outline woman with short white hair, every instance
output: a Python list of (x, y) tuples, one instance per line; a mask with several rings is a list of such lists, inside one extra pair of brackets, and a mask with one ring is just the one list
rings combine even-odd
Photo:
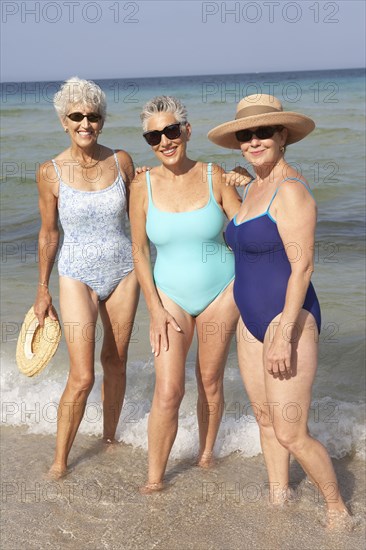
[(41, 164), (37, 176), (41, 222), (39, 237), (39, 283), (34, 309), (41, 327), (47, 314), (55, 320), (57, 314), (53, 306), (48, 284), (58, 249), (59, 239), (58, 220), (63, 228), (64, 238), (58, 261), (61, 313), (70, 361), (70, 370), (65, 390), (60, 401), (58, 415), (56, 453), (49, 475), (55, 479), (67, 474), (67, 459), (84, 412), (88, 396), (94, 383), (95, 328), (99, 313), (105, 330), (100, 358), (104, 370), (103, 386), (103, 438), (106, 443), (113, 443), (123, 403), (126, 384), (127, 350), (139, 296), (139, 288), (133, 267), (132, 246), (125, 232), (126, 215), (128, 211), (129, 187), (134, 175), (134, 167), (130, 155), (122, 150), (114, 151), (98, 143), (106, 117), (106, 101), (104, 92), (93, 82), (73, 77), (64, 83), (54, 99), (54, 105), (63, 128), (70, 138), (70, 145), (53, 159)]
[[(196, 161), (187, 156), (187, 146), (192, 132), (185, 107), (179, 99), (168, 96), (157, 96), (145, 105), (141, 114), (144, 136), (160, 164), (136, 178), (132, 187), (131, 214), (131, 230), (136, 252), (134, 256), (136, 273), (142, 288), (150, 315), (150, 342), (155, 358), (155, 388), (148, 429), (149, 465), (148, 480), (140, 492), (148, 494), (163, 489), (166, 465), (177, 433), (179, 408), (185, 391), (185, 361), (195, 333), (198, 341), (196, 372), (198, 389), (197, 412), (199, 432), (199, 446), (198, 465), (207, 469), (213, 462), (213, 450), (224, 407), (223, 384), (224, 369), (232, 336), (238, 320), (238, 312), (233, 299), (234, 257), (226, 247), (223, 237), (223, 228), (227, 218), (231, 219), (240, 206), (240, 198), (235, 189), (227, 185), (222, 169), (218, 166)], [(149, 240), (157, 247), (157, 257), (152, 274)]]

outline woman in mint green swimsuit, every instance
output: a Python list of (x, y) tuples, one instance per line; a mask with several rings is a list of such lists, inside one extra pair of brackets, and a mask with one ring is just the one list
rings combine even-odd
[[(198, 342), (196, 373), (198, 385), (198, 400), (197, 409), (200, 443), (198, 465), (208, 467), (212, 462), (212, 453), (223, 410), (223, 375), (231, 338), (239, 317), (233, 298), (234, 258), (223, 241), (223, 228), (227, 218), (231, 219), (240, 207), (240, 198), (235, 189), (226, 185), (222, 170), (218, 167), (192, 160), (186, 156), (186, 149), (191, 133), (185, 108), (177, 98), (163, 96), (155, 98), (146, 104), (141, 115), (145, 137), (161, 164), (145, 174), (140, 174), (132, 184), (130, 213), (136, 275), (141, 285), (150, 315), (150, 340), (155, 359), (156, 382), (148, 429), (149, 457), (149, 471), (147, 484), (140, 489), (144, 494), (163, 489), (163, 479), (169, 455), (177, 433), (179, 407), (184, 394), (186, 358), (196, 329)], [(149, 240), (157, 247), (157, 259), (152, 273)]]

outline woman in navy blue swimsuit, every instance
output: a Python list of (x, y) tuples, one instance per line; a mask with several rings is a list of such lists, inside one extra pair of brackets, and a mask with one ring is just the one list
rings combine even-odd
[(234, 297), (241, 314), (238, 330), (238, 354), (241, 373), (251, 402), (256, 404), (256, 416), (260, 428), (261, 444), (268, 472), (271, 504), (283, 504), (293, 498), (289, 485), (289, 459), (291, 453), (298, 461), (314, 484), (321, 490), (328, 507), (327, 525), (332, 528), (342, 518), (347, 522), (349, 514), (341, 497), (330, 457), (323, 445), (309, 435), (307, 425), (309, 407), (311, 402), (311, 390), (317, 367), (318, 342), (321, 322), (319, 303), (311, 281), (317, 209), (308, 184), (284, 159), (286, 145), (302, 140), (316, 126), (311, 119), (298, 113), (283, 111), (281, 103), (274, 96), (263, 95), (247, 96), (239, 102), (235, 120), (220, 125), (209, 132), (209, 139), (219, 145), (232, 149), (240, 149), (244, 157), (253, 167), (256, 177), (246, 186), (240, 210), (227, 227), (225, 239), (235, 254), (235, 272)]

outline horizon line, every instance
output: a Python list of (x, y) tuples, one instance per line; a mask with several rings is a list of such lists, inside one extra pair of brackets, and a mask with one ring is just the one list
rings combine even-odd
[[(156, 79), (182, 78), (197, 77), (203, 76), (203, 77), (226, 76), (252, 75), (267, 74), (290, 73), (324, 72), (347, 71), (355, 70), (360, 71), (365, 71), (366, 67), (340, 67), (338, 68), (331, 68), (295, 70), (290, 69), (286, 70), (264, 71), (247, 72), (245, 73), (241, 72), (235, 73), (231, 72), (225, 73), (208, 73), (203, 74), (199, 73), (195, 74), (173, 75), (142, 76), (134, 77), (130, 76), (118, 77), (93, 77), (93, 80), (99, 81), (114, 80), (112, 79), (123, 80), (129, 80), (133, 79), (137, 80)], [(37, 80), (13, 80), (3, 81), (0, 79), (0, 85), (27, 82), (62, 82), (66, 80), (63, 78), (61, 79)], [(87, 80), (91, 80), (91, 78), (84, 78)]]

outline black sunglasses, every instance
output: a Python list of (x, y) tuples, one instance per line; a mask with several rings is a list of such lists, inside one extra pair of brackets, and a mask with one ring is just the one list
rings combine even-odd
[(164, 135), (170, 140), (176, 139), (180, 137), (181, 133), (181, 123), (176, 123), (167, 126), (161, 131), (157, 130), (149, 131), (144, 133), (143, 136), (149, 145), (152, 146), (158, 145), (161, 141), (162, 134)]
[(94, 123), (100, 121), (102, 117), (98, 114), (96, 113), (84, 114), (80, 112), (75, 112), (70, 114), (66, 116), (71, 120), (75, 122), (81, 122), (86, 116), (87, 120), (91, 123)]
[(283, 128), (279, 126), (262, 126), (264, 127), (259, 127), (255, 130), (246, 129), (235, 132), (236, 139), (242, 143), (250, 141), (254, 135), (259, 139), (267, 139), (272, 138), (274, 134)]

